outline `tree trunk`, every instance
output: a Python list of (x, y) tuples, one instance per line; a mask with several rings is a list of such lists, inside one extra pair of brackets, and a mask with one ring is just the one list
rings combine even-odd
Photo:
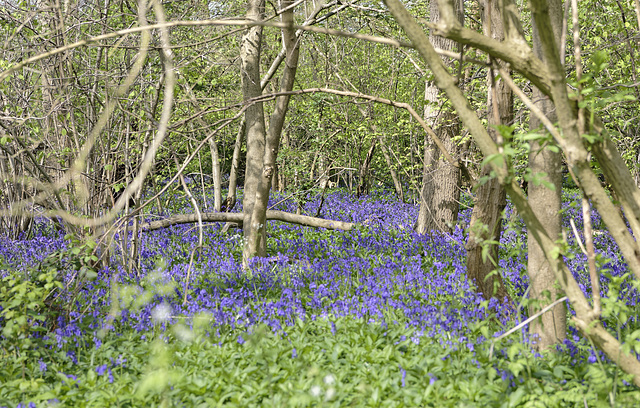
[[(541, 44), (548, 63), (547, 67), (535, 57), (531, 58), (524, 37), (505, 43), (486, 41), (486, 37), (463, 27), (457, 22), (454, 10), (448, 7), (447, 0), (439, 0), (443, 8), (443, 24), (439, 24), (439, 31), (449, 36), (484, 49), (491, 55), (507, 61), (534, 84), (543, 88), (553, 96), (560, 126), (563, 134), (559, 133), (548, 119), (541, 115), (545, 122), (545, 127), (553, 133), (554, 140), (560, 144), (584, 192), (598, 210), (634, 274), (640, 278), (640, 260), (637, 255), (640, 251), (633, 238), (592, 171), (587, 150), (578, 130), (578, 121), (567, 94), (566, 73), (558, 56), (547, 0), (532, 0), (530, 4), (540, 35), (544, 39)], [(384, 0), (386, 4), (421, 56), (428, 64), (439, 87), (445, 90), (462, 121), (469, 130), (484, 155), (496, 157), (490, 164), (521, 215), (528, 229), (543, 249), (558, 281), (565, 291), (576, 313), (573, 319), (580, 331), (626, 372), (632, 375), (634, 384), (640, 387), (640, 364), (636, 356), (623, 347), (620, 340), (610, 334), (603, 326), (598, 315), (590, 305), (581, 288), (564, 262), (563, 257), (553, 256), (560, 248), (555, 242), (556, 238), (546, 231), (519, 186), (509, 173), (509, 165), (482, 123), (433, 48), (423, 30), (398, 0)], [(597, 124), (590, 129), (604, 138), (603, 151), (596, 155), (607, 177), (617, 175), (624, 190), (618, 193), (632, 201), (634, 192), (640, 194), (634, 185), (630, 173), (613, 147), (607, 145), (612, 142), (603, 135), (604, 129)], [(523, 102), (538, 116), (539, 110), (515, 84), (506, 71), (501, 70), (501, 75)], [(506, 0), (504, 11), (509, 11), (509, 19), (505, 19), (505, 28), (519, 28), (519, 18), (514, 4)], [(640, 217), (640, 212), (629, 211), (629, 215)], [(607, 171), (605, 164), (613, 167)], [(592, 145), (598, 147), (603, 142)]]
[(221, 207), (221, 211), (230, 212), (235, 208), (237, 193), (237, 186), (238, 170), (240, 159), (241, 150), (243, 138), (245, 136), (246, 128), (246, 120), (242, 118), (235, 141), (230, 172), (228, 190), (227, 195)]
[(360, 182), (357, 188), (357, 197), (368, 194), (370, 189), (370, 165), (374, 154), (377, 141), (373, 140), (371, 145), (368, 151), (364, 161), (361, 166), (359, 172)]
[[(531, 151), (529, 157), (529, 166), (534, 177), (540, 173), (547, 173), (545, 180), (555, 186), (554, 191), (542, 184), (529, 182), (528, 187), (528, 200), (533, 211), (553, 240), (561, 238), (561, 218), (562, 158), (560, 153), (555, 153), (541, 146), (540, 142), (534, 141), (531, 145)], [(562, 296), (557, 284), (555, 275), (541, 247), (529, 231), (528, 238), (528, 272), (530, 280), (530, 299), (535, 302), (529, 307), (531, 316), (548, 304)], [(566, 308), (564, 303), (560, 303), (549, 312), (544, 314), (530, 325), (530, 332), (536, 343), (536, 348), (543, 350), (563, 341), (566, 337)], [(561, 0), (547, 0), (554, 36), (559, 48), (563, 16)], [(552, 101), (538, 89), (534, 87), (533, 101), (552, 122), (556, 122), (557, 118)], [(533, 38), (533, 48), (538, 57), (544, 60), (539, 33), (534, 23)], [(540, 128), (541, 122), (535, 115), (531, 115), (530, 127), (533, 132)]]
[[(461, 176), (460, 169), (443, 160), (437, 147), (427, 140), (424, 151), (423, 185), (420, 197), (420, 208), (415, 231), (422, 234), (435, 230), (446, 232), (451, 232), (457, 220), (459, 205)], [(452, 139), (459, 131), (459, 120), (455, 113), (446, 109), (435, 109), (442, 106), (445, 96), (432, 81), (427, 81), (425, 88), (425, 120), (434, 130), (448, 151), (455, 157), (457, 153), (457, 145)], [(431, 33), (429, 38), (433, 46), (450, 51), (454, 49), (455, 43)], [(430, 7), (431, 16), (430, 20), (436, 23), (439, 19), (439, 12), (437, 3), (432, 1)], [(455, 0), (457, 16), (462, 23), (464, 17), (462, 0)]]
[[(280, 165), (277, 172), (279, 179), (279, 191), (283, 192), (287, 190), (287, 186), (288, 186), (285, 169), (287, 164), (285, 160), (281, 160)], [(281, 141), (285, 148), (289, 148), (289, 136), (287, 132), (282, 133), (282, 139)]]
[[(258, 175), (254, 201), (251, 208), (252, 214), (248, 219), (245, 206), (244, 229), (245, 243), (243, 253), (243, 265), (247, 268), (249, 259), (254, 256), (266, 256), (265, 240), (266, 220), (266, 214), (272, 178), (279, 148), (280, 139), (290, 99), (290, 95), (281, 95), (276, 98), (276, 106), (270, 119), (268, 132), (266, 138), (266, 145), (263, 151), (263, 157), (262, 168)], [(293, 9), (291, 0), (281, 0), (281, 8), (287, 10), (282, 13), (282, 22), (286, 25), (282, 30), (283, 41), (286, 49), (286, 63), (281, 81), (280, 92), (288, 92), (293, 89), (299, 54), (299, 46), (293, 26)], [(245, 189), (245, 194), (249, 194)]]
[(214, 188), (214, 211), (221, 211), (222, 201), (221, 175), (219, 153), (217, 144), (212, 136), (209, 140), (209, 145), (211, 154), (212, 168), (212, 176)]
[(386, 145), (382, 136), (378, 134), (377, 136), (378, 138), (383, 156), (388, 167), (392, 180), (394, 184), (394, 188), (401, 203), (405, 201), (403, 189), (401, 183), (390, 156)]
[[(506, 206), (506, 191), (495, 177), (477, 188), (474, 206), (470, 222), (469, 238), (466, 245), (467, 253), (467, 270), (468, 278), (475, 284), (478, 291), (487, 299), (495, 297), (499, 300), (504, 300), (508, 295), (498, 268), (499, 252), (499, 245), (502, 229), (502, 213)], [(494, 127), (496, 125), (509, 125), (513, 118), (513, 96), (509, 87), (502, 80), (495, 82), (495, 73), (490, 72), (488, 76), (488, 94), (487, 101), (489, 128), (489, 133), (495, 141), (499, 142), (501, 137)], [(501, 41), (505, 38), (502, 20), (496, 0), (484, 0), (485, 16), (483, 24), (485, 28), (485, 34)], [(489, 176), (491, 170), (489, 166), (485, 166), (482, 170), (482, 176)], [(488, 245), (487, 256), (483, 256), (483, 249)]]
[[(243, 228), (245, 243), (243, 254), (243, 265), (247, 265), (248, 259), (256, 255), (258, 241), (259, 224), (252, 222), (253, 210), (256, 194), (262, 171), (265, 148), (265, 127), (263, 103), (252, 103), (245, 112), (247, 149), (243, 204)], [(243, 37), (241, 48), (241, 72), (243, 96), (245, 100), (260, 96), (262, 92), (260, 84), (260, 56), (262, 36), (262, 27), (256, 26), (249, 29)], [(249, 0), (246, 19), (257, 21), (262, 20), (264, 11), (264, 0)]]

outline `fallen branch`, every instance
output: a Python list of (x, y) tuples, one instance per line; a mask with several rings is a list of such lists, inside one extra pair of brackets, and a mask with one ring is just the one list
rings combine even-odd
[[(266, 213), (267, 220), (274, 220), (286, 222), (299, 225), (336, 230), (343, 230), (348, 231), (354, 228), (356, 224), (347, 222), (329, 220), (307, 216), (294, 214), (282, 211), (268, 210)], [(178, 214), (162, 220), (149, 222), (141, 225), (141, 229), (147, 231), (155, 230), (165, 228), (174, 225), (192, 223), (198, 222), (198, 214)], [(243, 213), (230, 213), (216, 212), (214, 213), (201, 213), (201, 217), (202, 222), (233, 222), (242, 225), (243, 217)]]

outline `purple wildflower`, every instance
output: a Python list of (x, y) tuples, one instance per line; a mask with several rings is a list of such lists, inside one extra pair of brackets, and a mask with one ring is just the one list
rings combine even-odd
[(104, 364), (97, 367), (96, 368), (96, 373), (100, 376), (104, 375), (106, 373), (107, 369), (107, 365), (105, 364)]

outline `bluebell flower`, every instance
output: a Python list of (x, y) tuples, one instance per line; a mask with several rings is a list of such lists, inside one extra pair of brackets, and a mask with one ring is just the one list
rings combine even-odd
[(104, 375), (107, 371), (107, 366), (108, 365), (104, 364), (97, 367), (96, 368), (96, 373), (100, 376)]

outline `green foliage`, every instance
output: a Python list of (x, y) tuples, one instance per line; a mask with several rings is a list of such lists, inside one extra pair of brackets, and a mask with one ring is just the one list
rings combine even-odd
[[(162, 336), (129, 332), (122, 335), (109, 334), (100, 347), (79, 350), (75, 364), (61, 353), (48, 360), (45, 372), (34, 361), (25, 365), (25, 379), (0, 383), (0, 404), (20, 400), (40, 403), (55, 398), (66, 406), (267, 406), (431, 406), (435, 407), (486, 406), (504, 407), (567, 406), (610, 406), (610, 391), (615, 383), (618, 388), (614, 406), (630, 407), (640, 402), (640, 394), (624, 384), (611, 365), (573, 365), (569, 354), (550, 353), (543, 359), (534, 356), (525, 344), (502, 339), (497, 346), (498, 355), (490, 356), (487, 345), (477, 346), (478, 339), (492, 331), (490, 322), (479, 323), (473, 330), (473, 337), (462, 341), (450, 340), (445, 333), (432, 338), (416, 337), (413, 329), (375, 324), (352, 318), (329, 318), (306, 322), (298, 321), (284, 333), (273, 333), (265, 326), (212, 333), (209, 329), (211, 317), (205, 314), (193, 318), (193, 330), (179, 324)], [(0, 368), (0, 377), (9, 378), (9, 374), (19, 369), (11, 361)], [(580, 353), (588, 353), (589, 346), (585, 346)]]
[(3, 355), (7, 354), (21, 356), (25, 353), (37, 356), (42, 352), (36, 347), (43, 347), (41, 335), (47, 331), (47, 326), (55, 312), (55, 306), (57, 298), (56, 291), (62, 287), (62, 283), (58, 280), (57, 271), (53, 269), (49, 269), (40, 273), (25, 274), (18, 271), (13, 271), (3, 278), (0, 290), (0, 322), (2, 326), (0, 341)]
[[(212, 314), (202, 313), (188, 319), (155, 316), (155, 327), (149, 331), (121, 330), (116, 319), (113, 330), (99, 332), (101, 344), (95, 345), (95, 333), (87, 332), (72, 355), (57, 348), (52, 338), (42, 338), (38, 355), (21, 356), (16, 353), (6, 353), (0, 371), (0, 405), (14, 406), (20, 401), (45, 405), (56, 399), (63, 406), (261, 406), (305, 406), (484, 407), (614, 406), (631, 407), (640, 403), (640, 392), (624, 383), (629, 380), (611, 363), (586, 364), (592, 350), (590, 344), (578, 343), (575, 350), (536, 356), (516, 334), (492, 343), (485, 340), (506, 329), (491, 317), (472, 326), (467, 337), (455, 338), (446, 331), (427, 336), (419, 330), (404, 324), (406, 316), (392, 309), (385, 313), (384, 322), (401, 322), (393, 325), (350, 317), (323, 316), (313, 320), (298, 320), (277, 333), (263, 325), (248, 328), (215, 327)], [(173, 296), (175, 285), (160, 274), (167, 266), (159, 263), (156, 272), (140, 283), (117, 286), (118, 307), (139, 311), (157, 297)], [(303, 229), (301, 237), (287, 229), (275, 229), (271, 240), (303, 239), (308, 242), (339, 241), (340, 235), (330, 231)], [(443, 293), (436, 301), (462, 308), (466, 299)], [(615, 299), (626, 277), (612, 279), (609, 298)], [(379, 254), (369, 253), (354, 242), (354, 250), (361, 256), (375, 260)], [(376, 239), (376, 232), (369, 228), (356, 231), (364, 239)], [(277, 271), (283, 278), (303, 272), (292, 265), (290, 269)], [(262, 300), (279, 299), (280, 293), (255, 293)], [(626, 322), (623, 310), (612, 309), (611, 318)], [(206, 285), (224, 290), (225, 283), (208, 280)], [(432, 268), (435, 260), (425, 256), (423, 268)], [(352, 276), (354, 281), (364, 278), (369, 271), (359, 271)], [(452, 268), (446, 267), (440, 271), (446, 277)], [(43, 291), (33, 283), (29, 291)], [(636, 330), (626, 340), (640, 336)], [(44, 280), (41, 287), (56, 280)], [(80, 256), (82, 251), (66, 251)], [(53, 277), (56, 268), (48, 268)]]

